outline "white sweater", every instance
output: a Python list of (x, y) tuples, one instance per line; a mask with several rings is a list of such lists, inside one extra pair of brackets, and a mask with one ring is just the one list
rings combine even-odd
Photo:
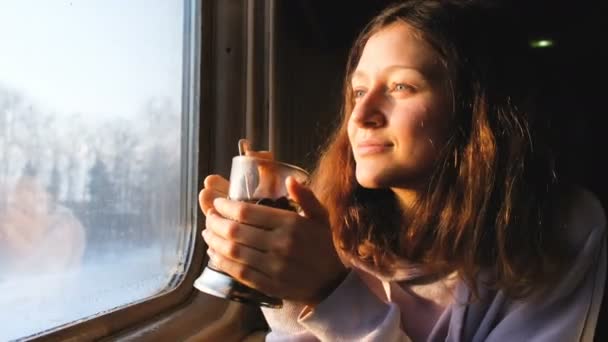
[[(573, 264), (556, 285), (544, 293), (518, 301), (507, 298), (503, 292), (480, 287), (480, 300), (469, 301), (471, 292), (463, 282), (456, 282), (453, 302), (449, 304), (436, 320), (427, 324), (430, 328), (426, 333), (427, 341), (544, 341), (550, 342), (592, 341), (602, 298), (606, 276), (606, 218), (600, 203), (591, 193), (580, 190), (567, 213), (563, 213), (561, 224), (567, 241), (571, 241)], [(412, 341), (403, 328), (408, 319), (420, 319), (402, 299), (406, 290), (396, 281), (377, 281), (383, 285), (386, 294), (382, 296), (375, 295), (363, 271), (354, 269), (334, 291), (311, 311), (303, 311), (304, 307), (287, 301), (282, 309), (262, 309), (272, 331), (266, 337), (267, 341)]]

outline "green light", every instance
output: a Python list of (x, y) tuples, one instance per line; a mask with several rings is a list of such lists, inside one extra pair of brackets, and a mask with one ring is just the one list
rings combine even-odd
[(541, 39), (537, 40), (534, 40), (530, 42), (530, 46), (533, 48), (545, 48), (552, 47), (554, 44), (553, 40), (547, 39)]

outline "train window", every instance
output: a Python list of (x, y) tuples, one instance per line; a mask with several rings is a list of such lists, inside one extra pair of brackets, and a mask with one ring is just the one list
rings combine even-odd
[(108, 312), (168, 292), (179, 284), (187, 269), (195, 231), (188, 219), (192, 205), (188, 203), (195, 162), (191, 149), (194, 114), (187, 102), (191, 87), (188, 60), (188, 1), (140, 0), (126, 2), (119, 0), (63, 0), (31, 1), (7, 0), (0, 5), (0, 207), (0, 341), (23, 338)]

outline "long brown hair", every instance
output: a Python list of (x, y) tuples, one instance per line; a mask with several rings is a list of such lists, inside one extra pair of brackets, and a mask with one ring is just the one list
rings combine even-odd
[[(528, 61), (526, 40), (514, 30), (514, 26), (505, 26), (506, 18), (498, 8), (485, 8), (472, 1), (448, 1), (415, 0), (401, 2), (383, 11), (367, 25), (354, 44), (348, 60), (344, 85), (344, 102), (341, 123), (321, 157), (313, 178), (313, 186), (321, 201), (328, 207), (336, 248), (378, 270), (390, 272), (397, 259), (421, 265), (434, 272), (457, 272), (477, 294), (477, 279), (482, 271), (490, 271), (490, 286), (504, 290), (511, 296), (520, 297), (531, 293), (555, 274), (558, 256), (549, 210), (556, 185), (552, 154), (544, 140), (545, 121), (540, 119), (539, 110), (532, 105), (532, 69), (526, 66)], [(453, 93), (455, 115), (453, 127), (426, 187), (414, 208), (404, 213), (391, 189), (367, 189), (360, 186), (355, 179), (355, 163), (346, 130), (348, 120), (354, 106), (350, 81), (367, 40), (375, 33), (396, 22), (403, 22), (413, 27), (417, 34), (434, 48), (446, 69)]]

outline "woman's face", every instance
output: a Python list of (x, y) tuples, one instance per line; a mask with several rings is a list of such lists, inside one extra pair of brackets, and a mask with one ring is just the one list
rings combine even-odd
[(446, 139), (452, 111), (452, 103), (445, 69), (440, 62), (436, 53), (430, 45), (414, 34), (414, 30), (407, 24), (399, 22), (392, 24), (372, 35), (365, 45), (360, 59), (351, 80), (353, 96), (355, 103), (348, 122), (348, 135), (356, 163), (356, 177), (361, 186), (368, 188), (392, 188), (415, 189), (424, 183)]

